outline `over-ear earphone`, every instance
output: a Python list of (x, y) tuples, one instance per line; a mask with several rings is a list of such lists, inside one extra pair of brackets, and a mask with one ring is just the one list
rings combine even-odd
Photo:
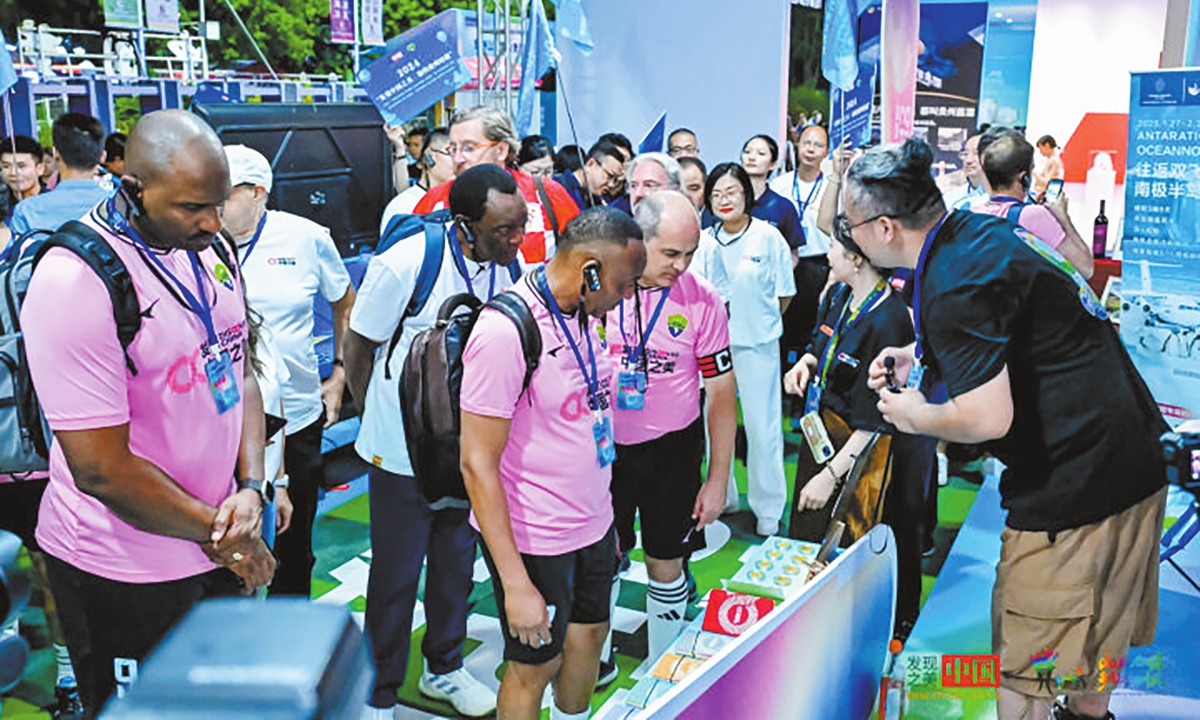
[(600, 263), (591, 263), (584, 266), (582, 270), (583, 276), (585, 283), (585, 289), (590, 292), (597, 292), (601, 290)]

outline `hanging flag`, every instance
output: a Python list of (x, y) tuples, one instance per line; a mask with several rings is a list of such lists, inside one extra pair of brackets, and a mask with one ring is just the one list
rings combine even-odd
[(14, 86), (17, 81), (17, 77), (11, 54), (8, 49), (7, 42), (1, 30), (0, 33), (0, 94), (6, 94), (10, 88)]
[(638, 150), (639, 154), (649, 152), (663, 152), (665, 140), (666, 115), (665, 111), (647, 134), (640, 144)]
[(545, 13), (542, 0), (531, 0), (528, 28), (522, 45), (521, 78), (518, 94), (515, 128), (520, 138), (533, 133), (533, 112), (536, 99), (535, 91), (538, 80), (557, 64), (558, 55)]
[(145, 0), (146, 20), (146, 27), (150, 30), (171, 33), (178, 33), (180, 29), (179, 20), (179, 0)]
[(857, 45), (858, 2), (854, 0), (829, 0), (825, 3), (823, 34), (822, 73), (832, 86), (846, 92), (853, 89), (859, 73)]
[(361, 12), (362, 34), (362, 44), (369, 46), (379, 46), (385, 44), (383, 25), (383, 0), (362, 0)]
[(578, 51), (585, 56), (589, 56), (594, 49), (594, 43), (592, 39), (586, 16), (583, 9), (581, 0), (551, 0), (557, 8), (556, 23), (559, 35), (575, 44)]
[(331, 34), (330, 43), (354, 44), (357, 40), (355, 8), (356, 4), (355, 0), (330, 0), (330, 20)]

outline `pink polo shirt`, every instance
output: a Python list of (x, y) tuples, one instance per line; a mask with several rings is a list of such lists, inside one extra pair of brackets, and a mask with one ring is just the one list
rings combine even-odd
[[(716, 289), (705, 280), (689, 271), (680, 276), (670, 291), (646, 343), (646, 368), (648, 375), (644, 409), (639, 411), (614, 409), (615, 436), (618, 443), (624, 445), (643, 443), (688, 427), (700, 415), (700, 377), (715, 377), (732, 369), (728, 314)], [(628, 365), (630, 354), (640, 343), (635, 301), (625, 301), (607, 315), (606, 331), (614, 366), (613, 387), (617, 384), (617, 373), (633, 367)], [(639, 290), (642, 330), (647, 328), (664, 290)]]
[[(511, 419), (509, 437), (500, 461), (500, 474), (507, 498), (513, 536), (520, 553), (543, 556), (560, 555), (589, 546), (602, 539), (612, 526), (613, 514), (610, 492), (611, 466), (599, 468), (586, 384), (575, 356), (538, 292), (531, 287), (533, 274), (529, 272), (512, 290), (526, 300), (541, 332), (543, 347), (540, 363), (525, 394), (521, 394), (526, 365), (516, 326), (507, 318), (492, 310), (483, 311), (474, 327), (463, 358), (464, 367), (460, 398), (460, 410), (482, 416)], [(598, 369), (602, 415), (611, 419), (611, 360), (597, 333), (599, 321), (588, 319)], [(586, 363), (588, 356), (576, 317), (567, 316), (566, 321)], [(478, 526), (473, 514), (471, 524)]]
[[(149, 262), (127, 238), (117, 237), (93, 212), (84, 221), (104, 235), (128, 268), (143, 312), (142, 327), (128, 350), (138, 372), (128, 371), (117, 335), (110, 296), (96, 273), (68, 249), (51, 249), (35, 270), (21, 314), (32, 377), (49, 424), (54, 432), (86, 430), (128, 425), (130, 452), (155, 464), (187, 492), (214, 507), (235, 491), (234, 472), (241, 433), (243, 403), (219, 415), (205, 374), (206, 332), (198, 316), (185, 307), (150, 269)], [(44, 551), (85, 572), (121, 582), (144, 583), (168, 581), (201, 574), (214, 568), (197, 543), (148, 533), (129, 525), (98, 500), (78, 490), (57, 440), (51, 448), (50, 478), (38, 519), (37, 538)], [(211, 249), (200, 254), (219, 341), (234, 361), (234, 379), (242, 396), (243, 346), (246, 336), (244, 305), (240, 288)], [(187, 253), (176, 250), (158, 255), (164, 264), (195, 293), (196, 284)]]

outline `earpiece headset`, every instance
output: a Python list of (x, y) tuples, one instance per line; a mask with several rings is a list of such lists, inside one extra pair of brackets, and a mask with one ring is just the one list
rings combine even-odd
[(601, 290), (600, 265), (597, 261), (586, 265), (582, 268), (583, 277), (585, 282), (584, 289), (588, 292), (597, 292)]
[(142, 190), (135, 181), (127, 178), (122, 178), (122, 186), (125, 194), (132, 204), (135, 210), (138, 215), (145, 215), (146, 213), (142, 198)]
[(475, 243), (475, 238), (471, 229), (465, 216), (458, 216), (456, 219), (457, 224), (462, 230), (467, 244), (473, 246)]
[(428, 168), (433, 168), (436, 164), (436, 158), (433, 157), (431, 153), (427, 152), (423, 155), (423, 164)]

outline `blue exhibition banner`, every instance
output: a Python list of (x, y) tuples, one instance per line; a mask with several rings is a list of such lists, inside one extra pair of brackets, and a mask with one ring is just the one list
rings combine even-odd
[(1123, 254), (1120, 313), (1121, 336), (1168, 420), (1173, 422), (1200, 417), (1200, 68), (1132, 73), (1122, 250)]
[(851, 148), (866, 147), (871, 141), (880, 50), (881, 13), (873, 6), (866, 9), (858, 19), (857, 33), (859, 41), (858, 57), (858, 74), (851, 89), (844, 91), (835, 86), (831, 85), (829, 146), (831, 150), (841, 146), (845, 142)]
[(457, 17), (453, 11), (445, 11), (388, 42), (382, 56), (358, 72), (358, 79), (388, 125), (399, 125), (409, 120), (468, 83), (472, 76), (460, 53), (457, 35)]

